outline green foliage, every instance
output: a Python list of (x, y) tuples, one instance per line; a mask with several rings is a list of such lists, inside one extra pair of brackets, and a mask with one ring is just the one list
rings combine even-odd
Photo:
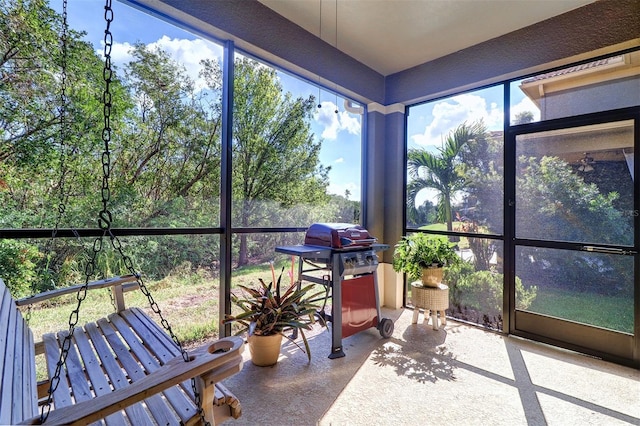
[[(96, 228), (96, 212), (100, 209), (102, 104), (104, 84), (101, 58), (90, 44), (82, 41), (83, 33), (68, 31), (66, 132), (60, 126), (60, 93), (61, 53), (59, 36), (63, 19), (42, 0), (0, 1), (0, 106), (0, 228), (47, 228), (55, 225), (61, 195), (67, 208), (59, 223), (61, 228)], [(216, 227), (220, 209), (221, 112), (222, 76), (220, 64), (214, 59), (203, 61), (202, 74), (207, 87), (197, 87), (182, 65), (174, 61), (167, 52), (139, 43), (130, 48), (131, 62), (113, 70), (111, 86), (112, 114), (110, 205), (115, 227)], [(283, 90), (276, 71), (249, 59), (238, 59), (236, 63), (233, 157), (233, 226), (304, 226), (316, 221), (359, 221), (361, 203), (327, 193), (329, 167), (322, 167), (319, 156), (322, 141), (317, 139), (310, 126), (316, 103), (312, 96), (297, 99)], [(147, 237), (123, 238), (127, 253), (142, 272), (159, 280), (176, 266), (188, 262), (194, 270), (214, 267), (219, 258), (217, 240), (178, 236), (169, 238)], [(42, 290), (82, 278), (86, 254), (78, 245), (58, 250), (51, 259), (40, 258), (39, 266), (54, 271), (41, 273), (37, 287)], [(240, 265), (272, 257), (274, 245), (298, 243), (295, 237), (270, 234), (247, 241), (245, 234), (235, 238), (233, 255)], [(97, 270), (123, 274), (123, 262), (110, 252), (99, 256)]]
[(39, 259), (41, 256), (39, 251), (36, 246), (15, 240), (0, 240), (0, 275), (14, 298), (26, 297), (32, 293), (32, 287), (37, 279), (37, 267)]
[[(131, 100), (135, 100), (127, 118), (129, 125), (123, 127), (114, 155), (114, 203), (121, 212), (116, 216), (124, 218), (128, 226), (184, 227), (193, 226), (211, 226), (212, 217), (217, 217), (219, 209), (217, 198), (219, 193), (221, 146), (219, 99), (213, 103), (200, 91), (196, 91), (194, 82), (187, 74), (185, 68), (173, 60), (165, 51), (138, 43), (130, 50), (133, 60), (125, 66), (126, 81)], [(219, 65), (216, 61), (208, 61), (208, 83), (215, 87), (217, 79), (221, 79)], [(220, 95), (214, 90), (208, 94), (215, 97)]]
[(325, 222), (346, 223), (360, 223), (360, 202), (349, 200), (347, 196), (335, 195), (331, 195), (329, 205), (336, 207), (336, 213)]
[(408, 206), (415, 206), (415, 200), (419, 192), (428, 188), (438, 191), (439, 196), (438, 209), (438, 219), (447, 223), (447, 230), (451, 231), (453, 218), (451, 200), (454, 195), (468, 186), (469, 182), (463, 171), (462, 153), (468, 143), (484, 135), (486, 131), (483, 123), (479, 122), (471, 125), (463, 123), (450, 132), (445, 139), (437, 154), (421, 149), (410, 149), (408, 153), (407, 166), (410, 180), (407, 187)]
[(468, 306), (486, 314), (490, 317), (502, 314), (503, 302), (503, 275), (487, 271), (477, 271), (467, 276), (461, 281), (457, 283), (457, 291), (460, 295), (460, 300), (456, 301), (462, 306)]
[(530, 123), (534, 121), (535, 117), (532, 111), (522, 111), (518, 113), (517, 113), (513, 122), (514, 125)]
[[(303, 203), (319, 204), (327, 202), (328, 169), (320, 165), (319, 156), (322, 142), (314, 142), (314, 136), (309, 122), (315, 109), (314, 97), (293, 99), (290, 93), (284, 93), (275, 70), (261, 66), (256, 62), (245, 58), (236, 60), (234, 85), (233, 162), (233, 184), (235, 223), (242, 227), (261, 226), (273, 223), (270, 216), (280, 208), (286, 208)], [(246, 236), (240, 236), (238, 263), (241, 267), (248, 262), (248, 250)]]
[(467, 261), (462, 261), (444, 269), (443, 283), (449, 286), (450, 296), (452, 304), (457, 304), (461, 299), (461, 289), (457, 284), (460, 283), (468, 276), (473, 273), (475, 269), (472, 263)]
[[(578, 242), (633, 245), (632, 218), (626, 218), (614, 205), (619, 196), (617, 192), (602, 193), (595, 183), (586, 183), (583, 177), (564, 161), (556, 157), (545, 156), (541, 158), (523, 156), (518, 159), (517, 182), (520, 193), (525, 195), (517, 197), (516, 207), (518, 236), (522, 238), (536, 238)], [(517, 251), (520, 274), (533, 285), (553, 285), (580, 291), (590, 288), (607, 293), (621, 286), (626, 294), (633, 294), (632, 271), (617, 260), (617, 256), (587, 256), (580, 252), (534, 248), (528, 248)], [(544, 268), (539, 267), (544, 262)]]
[(470, 221), (492, 233), (503, 234), (503, 210), (504, 194), (503, 190), (504, 180), (504, 140), (502, 132), (485, 132), (478, 133), (476, 138), (467, 142), (461, 151), (462, 163), (461, 168), (469, 183), (465, 188), (465, 198), (464, 205), (471, 207), (462, 214), (461, 220)]
[(410, 280), (416, 280), (420, 279), (422, 272), (422, 268), (436, 266), (441, 267), (458, 263), (460, 259), (455, 250), (455, 245), (449, 242), (446, 237), (440, 236), (435, 236), (424, 233), (415, 233), (404, 237), (395, 245), (393, 261), (393, 267), (396, 272), (402, 272), (407, 274)]
[[(466, 241), (470, 250), (473, 254), (473, 262), (476, 270), (487, 270), (491, 269), (491, 259), (496, 252), (496, 244), (491, 240), (486, 238), (466, 237)], [(459, 221), (458, 224), (457, 229), (462, 232), (479, 234), (484, 231), (474, 222), (467, 222)]]
[(22, 166), (31, 166), (38, 171), (44, 169), (55, 151), (48, 137), (56, 123), (56, 114), (55, 107), (59, 104), (55, 96), (57, 65), (60, 58), (57, 31), (60, 26), (60, 21), (44, 0), (20, 0), (16, 1), (0, 0), (0, 81), (0, 159), (10, 158)]
[(407, 212), (407, 225), (418, 227), (425, 225), (437, 223), (438, 207), (428, 200), (427, 200), (421, 205), (416, 207), (411, 203), (415, 201), (407, 199), (406, 214)]
[[(444, 282), (450, 286), (451, 301), (453, 305), (468, 307), (476, 310), (489, 317), (495, 317), (502, 316), (503, 304), (503, 294), (504, 278), (502, 274), (486, 270), (473, 272), (473, 266), (467, 262), (463, 262), (445, 270)], [(516, 277), (516, 309), (527, 309), (535, 299), (537, 294), (537, 286), (532, 286), (525, 289), (519, 277)]]
[(633, 245), (633, 235), (629, 223), (613, 205), (619, 194), (615, 192), (601, 193), (594, 183), (588, 184), (564, 161), (557, 157), (543, 156), (542, 158), (521, 156), (518, 160), (517, 183), (520, 194), (527, 194), (519, 197), (516, 204), (519, 236), (523, 237), (534, 236), (541, 238), (550, 238), (565, 241), (579, 241)]
[(292, 330), (298, 330), (301, 334), (309, 361), (311, 360), (310, 350), (304, 330), (310, 330), (315, 320), (317, 311), (320, 307), (311, 301), (322, 295), (322, 291), (308, 295), (310, 291), (314, 288), (313, 284), (298, 288), (300, 283), (294, 282), (282, 292), (281, 287), (282, 271), (274, 287), (273, 282), (266, 284), (260, 277), (259, 284), (256, 288), (240, 285), (243, 294), (239, 296), (232, 293), (232, 303), (242, 311), (238, 314), (226, 316), (225, 323), (237, 323), (242, 326), (237, 334), (245, 333), (265, 336), (269, 335), (280, 334), (293, 341), (285, 332)]

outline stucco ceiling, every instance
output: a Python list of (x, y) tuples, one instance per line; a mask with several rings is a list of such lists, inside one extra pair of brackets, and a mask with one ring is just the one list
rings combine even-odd
[(264, 5), (357, 60), (384, 75), (392, 74), (432, 60), (533, 24), (593, 2), (593, 0), (258, 0)]

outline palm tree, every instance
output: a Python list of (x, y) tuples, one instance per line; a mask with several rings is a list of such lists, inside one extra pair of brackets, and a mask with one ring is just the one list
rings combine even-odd
[(417, 195), (421, 190), (429, 188), (434, 189), (439, 192), (438, 201), (438, 215), (437, 219), (446, 222), (448, 231), (452, 231), (452, 216), (451, 199), (457, 191), (462, 190), (470, 183), (462, 171), (462, 164), (461, 155), (462, 151), (468, 143), (484, 135), (485, 131), (484, 125), (482, 121), (469, 125), (463, 123), (449, 133), (436, 154), (422, 149), (409, 149), (407, 166), (409, 174), (408, 194), (407, 201), (409, 206), (415, 207), (415, 200)]

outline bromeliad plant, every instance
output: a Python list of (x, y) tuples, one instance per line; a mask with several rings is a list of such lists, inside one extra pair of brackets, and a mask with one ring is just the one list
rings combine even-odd
[[(258, 288), (252, 288), (242, 285), (238, 285), (242, 291), (242, 295), (232, 295), (231, 299), (233, 304), (240, 308), (241, 312), (236, 315), (226, 315), (224, 323), (237, 323), (241, 326), (236, 335), (246, 333), (250, 336), (264, 336), (280, 334), (287, 338), (307, 354), (309, 361), (311, 360), (310, 348), (303, 330), (310, 330), (315, 322), (319, 307), (314, 302), (325, 292), (321, 291), (312, 294), (308, 294), (314, 287), (314, 283), (303, 287), (297, 282), (292, 280), (290, 286), (281, 292), (281, 273), (274, 288), (273, 282), (267, 284), (260, 278)], [(289, 331), (299, 331), (303, 339), (304, 349), (289, 335)], [(318, 315), (318, 320), (322, 325), (326, 326), (322, 317)]]

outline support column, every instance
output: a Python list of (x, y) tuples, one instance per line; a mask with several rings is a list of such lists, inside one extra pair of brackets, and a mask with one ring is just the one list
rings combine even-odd
[(382, 253), (379, 268), (380, 303), (385, 306), (397, 309), (403, 306), (404, 289), (402, 275), (394, 272), (392, 267), (393, 247), (401, 237), (404, 228), (405, 154), (405, 109), (403, 104), (384, 106), (374, 103), (367, 106), (366, 122), (367, 142), (365, 149), (365, 163), (363, 180), (365, 188), (366, 203), (363, 207), (363, 222), (366, 228), (383, 243), (391, 245), (390, 249)]

